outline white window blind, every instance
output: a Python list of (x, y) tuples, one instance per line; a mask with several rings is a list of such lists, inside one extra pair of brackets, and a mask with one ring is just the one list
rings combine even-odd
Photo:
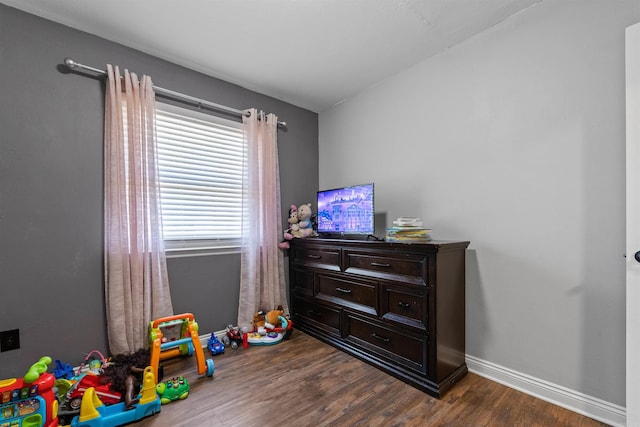
[(242, 199), (242, 167), (244, 151), (243, 134), (240, 123), (163, 103), (157, 102), (156, 123), (158, 150), (158, 161), (161, 195), (163, 229), (166, 249), (185, 248), (200, 248), (238, 245), (241, 231)]

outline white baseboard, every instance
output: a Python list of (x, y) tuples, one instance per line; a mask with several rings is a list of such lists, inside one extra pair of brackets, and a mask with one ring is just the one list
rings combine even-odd
[(567, 409), (613, 426), (625, 427), (626, 423), (626, 408), (544, 380), (530, 376), (472, 356), (466, 355), (466, 361), (469, 371), (478, 375)]

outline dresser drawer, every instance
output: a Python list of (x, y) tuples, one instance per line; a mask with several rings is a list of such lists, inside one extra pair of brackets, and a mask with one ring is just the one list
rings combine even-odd
[(341, 309), (316, 303), (300, 296), (293, 298), (293, 316), (296, 321), (308, 323), (319, 329), (336, 336), (340, 336), (340, 327)]
[(290, 282), (291, 290), (299, 294), (304, 294), (312, 296), (314, 293), (313, 280), (314, 274), (312, 270), (297, 268), (292, 268), (290, 271)]
[(377, 308), (377, 286), (375, 282), (371, 282), (364, 280), (351, 280), (345, 276), (341, 277), (318, 273), (317, 278), (318, 293), (316, 297), (333, 303), (351, 308), (375, 315), (378, 313)]
[(383, 319), (417, 329), (417, 331), (422, 332), (427, 330), (427, 302), (427, 293), (425, 287), (419, 287), (413, 288), (395, 285), (383, 284), (380, 291), (381, 295), (380, 312)]
[(346, 312), (345, 340), (369, 352), (377, 355), (389, 361), (406, 367), (421, 374), (425, 374), (427, 369), (426, 350), (427, 342), (426, 335), (413, 334), (387, 326), (376, 321), (354, 313)]
[(345, 250), (345, 272), (394, 280), (406, 281), (413, 284), (424, 285), (428, 283), (428, 256), (425, 254), (420, 254), (396, 252), (374, 252), (355, 250)]
[(322, 247), (311, 245), (295, 246), (295, 250), (291, 252), (292, 257), (290, 261), (295, 265), (303, 265), (307, 267), (311, 267), (322, 268), (335, 271), (340, 271), (341, 252), (340, 248), (326, 247)]

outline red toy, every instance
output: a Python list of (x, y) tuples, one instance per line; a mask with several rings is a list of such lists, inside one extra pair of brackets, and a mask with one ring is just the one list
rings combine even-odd
[(111, 383), (109, 382), (105, 384), (101, 376), (89, 374), (87, 374), (77, 383), (73, 387), (68, 393), (67, 399), (69, 400), (69, 405), (71, 410), (79, 410), (83, 394), (89, 387), (93, 387), (95, 389), (95, 393), (105, 405), (120, 403), (122, 397), (121, 393), (111, 390)]
[(45, 372), (52, 359), (45, 356), (31, 366), (23, 378), (13, 378), (0, 380), (0, 426), (49, 427), (58, 427), (58, 402), (52, 388), (55, 382), (55, 375)]
[(226, 334), (222, 338), (224, 346), (230, 346), (234, 350), (238, 348), (241, 344), (245, 348), (247, 347), (246, 342), (246, 335), (247, 335), (245, 331), (241, 331), (239, 327), (231, 325), (228, 325), (226, 329)]

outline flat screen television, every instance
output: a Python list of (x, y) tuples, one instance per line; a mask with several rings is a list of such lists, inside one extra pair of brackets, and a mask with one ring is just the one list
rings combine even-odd
[(330, 238), (366, 238), (374, 233), (375, 228), (374, 219), (374, 183), (317, 191), (317, 230), (319, 237)]

